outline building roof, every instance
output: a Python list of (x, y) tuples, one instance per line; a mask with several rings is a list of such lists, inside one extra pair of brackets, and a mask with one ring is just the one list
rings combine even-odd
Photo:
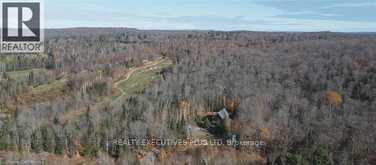
[(226, 108), (222, 109), (222, 110), (218, 112), (219, 117), (223, 120), (231, 118), (230, 117), (230, 116)]

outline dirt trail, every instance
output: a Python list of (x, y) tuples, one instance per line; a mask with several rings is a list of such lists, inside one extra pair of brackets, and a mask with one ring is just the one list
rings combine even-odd
[[(158, 58), (158, 59), (144, 63), (142, 66), (132, 68), (125, 73), (122, 77), (124, 77), (124, 78), (114, 83), (114, 88), (118, 89), (121, 93), (122, 94), (112, 101), (111, 101), (109, 105), (112, 106), (126, 95), (126, 92), (119, 87), (119, 83), (120, 84), (126, 81), (134, 74), (138, 71), (148, 69), (160, 64), (168, 59), (162, 58)], [(64, 121), (64, 122), (74, 118), (74, 117), (79, 116), (85, 113), (87, 109), (87, 107), (83, 107), (77, 110), (74, 110), (66, 114), (62, 117), (62, 121)], [(97, 109), (94, 107), (97, 107), (104, 103), (107, 99), (104, 99), (104, 101), (96, 103), (96, 104), (92, 106), (92, 109)]]
[(155, 66), (167, 60), (168, 59), (162, 58), (158, 58), (158, 59), (144, 63), (142, 66), (134, 68), (135, 67), (131, 68), (124, 76), (121, 77), (125, 77), (125, 78), (114, 83), (115, 88), (116, 87), (121, 83), (129, 79), (136, 71), (150, 68), (151, 67)]
[(122, 98), (126, 93), (123, 89), (118, 87), (119, 85), (120, 84), (126, 81), (136, 72), (140, 70), (145, 70), (151, 68), (160, 64), (166, 60), (168, 59), (166, 59), (161, 57), (153, 61), (150, 61), (144, 64), (144, 65), (140, 67), (132, 68), (123, 76), (121, 76), (125, 78), (114, 83), (114, 87), (123, 93), (114, 100), (109, 104), (112, 105)]

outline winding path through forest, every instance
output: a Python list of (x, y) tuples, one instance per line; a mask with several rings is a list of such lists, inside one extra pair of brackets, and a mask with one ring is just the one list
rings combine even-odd
[(132, 68), (123, 76), (124, 78), (114, 83), (114, 88), (118, 89), (122, 94), (116, 98), (116, 99), (112, 101), (110, 105), (114, 105), (112, 104), (115, 103), (124, 96), (126, 95), (126, 92), (118, 85), (126, 81), (133, 75), (138, 71), (143, 70), (149, 69), (162, 63), (168, 59), (164, 58), (161, 57), (153, 61), (149, 61), (143, 64), (142, 66), (138, 67)]
[[(122, 79), (115, 82), (114, 84), (114, 88), (119, 90), (121, 93), (121, 95), (116, 97), (116, 99), (112, 100), (109, 105), (112, 106), (119, 101), (125, 96), (126, 96), (126, 92), (120, 87), (118, 86), (122, 83), (126, 81), (136, 73), (139, 71), (150, 69), (164, 62), (169, 59), (163, 58), (162, 57), (153, 61), (149, 61), (145, 63), (141, 66), (139, 67), (135, 67), (131, 68), (122, 76), (123, 78)], [(85, 113), (87, 109), (86, 105), (85, 107), (81, 107), (80, 109), (74, 110), (69, 112), (62, 117), (62, 121), (68, 121), (72, 119)], [(108, 100), (109, 99), (104, 99), (103, 101), (99, 102), (92, 106), (91, 105), (92, 109), (95, 109), (102, 104)]]

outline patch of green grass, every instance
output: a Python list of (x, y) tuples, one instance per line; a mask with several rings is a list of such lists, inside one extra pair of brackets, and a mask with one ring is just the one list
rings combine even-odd
[(157, 76), (154, 72), (148, 71), (144, 71), (136, 73), (135, 73), (127, 80), (120, 84), (120, 86), (125, 93), (129, 94), (133, 94), (146, 88), (147, 85), (150, 84), (151, 81), (157, 77)]
[(31, 72), (33, 71), (35, 74), (39, 74), (43, 72), (47, 72), (46, 71), (45, 69), (31, 69), (27, 70), (17, 71), (11, 72), (7, 72), (7, 73), (11, 79), (13, 79), (17, 81), (20, 80), (26, 80)]
[(7, 56), (3, 55), (5, 56), (0, 56), (0, 63), (3, 64), (15, 63), (17, 59), (16, 58), (15, 56)]
[(167, 67), (171, 65), (171, 62), (168, 60), (164, 60), (164, 61), (157, 65), (152, 67), (137, 71), (130, 76), (127, 80), (119, 84), (119, 86), (125, 94), (130, 95), (136, 94), (138, 92), (142, 91), (150, 85), (152, 81), (153, 81), (158, 79), (162, 77), (159, 74), (162, 69)]
[(31, 59), (42, 58), (47, 58), (47, 54), (39, 54), (27, 55), (25, 56), (12, 54), (10, 55), (0, 55), (0, 64), (13, 64), (17, 63), (18, 58), (21, 56), (23, 58)]
[(22, 71), (9, 72), (6, 74), (8, 74), (10, 78), (16, 80), (25, 79), (30, 75), (28, 74), (32, 71), (30, 70), (24, 70)]
[(66, 80), (61, 79), (63, 80), (60, 80), (54, 81), (48, 84), (41, 85), (37, 87), (31, 89), (31, 91), (24, 94), (19, 97), (21, 101), (22, 99), (23, 104), (29, 105), (37, 103), (40, 103), (52, 100), (58, 97), (67, 97), (71, 94), (70, 93), (68, 89), (67, 91)]
[(66, 80), (62, 79), (61, 80), (57, 80), (47, 84), (41, 85), (37, 87), (32, 89), (32, 93), (35, 94), (46, 92), (56, 89), (59, 89), (65, 86), (66, 84)]

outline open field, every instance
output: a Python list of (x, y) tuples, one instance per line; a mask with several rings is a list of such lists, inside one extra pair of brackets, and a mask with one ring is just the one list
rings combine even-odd
[[(134, 67), (130, 69), (122, 76), (123, 78), (116, 82), (112, 85), (120, 92), (116, 92), (115, 95), (112, 95), (102, 98), (102, 101), (98, 102), (90, 107), (95, 110), (102, 105), (109, 102), (109, 105), (113, 105), (126, 98), (125, 97), (133, 95), (142, 90), (146, 88), (152, 81), (156, 80), (161, 77), (158, 73), (164, 68), (168, 67), (172, 64), (170, 60), (166, 58), (160, 58), (156, 60), (148, 62), (139, 67)], [(82, 108), (74, 110), (62, 116), (62, 121), (72, 120), (81, 116), (87, 111), (87, 107), (82, 107)]]
[(70, 93), (67, 88), (66, 83), (67, 80), (63, 79), (59, 80), (57, 80), (50, 83), (38, 86), (34, 88), (32, 88), (27, 92), (23, 94), (21, 94), (18, 98), (19, 103), (25, 105), (31, 105), (36, 103), (40, 103), (52, 100), (58, 97), (69, 97)]
[(45, 73), (48, 71), (45, 69), (29, 69), (27, 70), (17, 71), (11, 72), (7, 72), (7, 73), (10, 77), (11, 78), (17, 81), (18, 80), (22, 81), (23, 80), (27, 80), (31, 72), (34, 72), (34, 74), (38, 74)]
[(117, 84), (121, 91), (127, 95), (131, 95), (141, 91), (145, 89), (151, 82), (160, 78), (160, 77), (159, 73), (163, 70), (162, 69), (167, 67), (171, 65), (171, 61), (167, 59), (161, 59), (146, 65), (139, 68), (137, 68), (133, 71), (131, 70), (132, 74), (126, 76), (126, 79), (120, 80)]

